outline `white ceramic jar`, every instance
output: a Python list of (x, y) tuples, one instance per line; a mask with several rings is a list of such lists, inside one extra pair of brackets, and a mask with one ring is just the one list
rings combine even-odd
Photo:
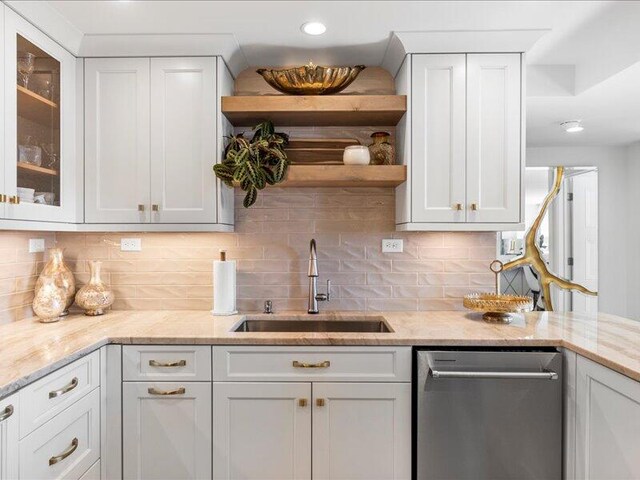
[(348, 146), (344, 149), (343, 158), (343, 163), (346, 165), (368, 165), (370, 162), (370, 154), (369, 150), (367, 146), (359, 145), (351, 145), (353, 146)]

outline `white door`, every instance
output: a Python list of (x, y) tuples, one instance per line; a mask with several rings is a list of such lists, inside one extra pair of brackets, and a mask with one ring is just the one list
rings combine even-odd
[(520, 221), (521, 186), (522, 182), (521, 133), (521, 54), (468, 54), (467, 60), (467, 222), (496, 223), (516, 223)]
[(411, 474), (411, 387), (409, 383), (313, 383), (313, 479), (318, 480), (388, 480), (409, 479)]
[[(5, 205), (6, 199), (5, 180), (5, 171), (6, 167), (0, 160), (0, 218), (5, 218), (6, 214), (6, 209)], [(0, 61), (0, 112), (5, 112), (4, 104), (5, 90), (5, 78), (4, 61)], [(5, 139), (4, 126), (6, 113), (4, 114), (0, 114), (0, 151), (4, 157), (5, 151), (4, 147)], [(5, 6), (0, 6), (0, 38), (4, 41), (5, 37), (4, 32), (4, 28)], [(5, 163), (7, 158), (5, 155), (4, 159)]]
[[(572, 270), (572, 280), (594, 291), (598, 291), (598, 173), (594, 171), (590, 171), (571, 177), (573, 199), (569, 204), (571, 208), (572, 236), (571, 234), (573, 263)], [(572, 311), (584, 313), (598, 313), (598, 297), (585, 295), (579, 292), (571, 292), (572, 304)]]
[(151, 58), (151, 185), (152, 223), (216, 223), (216, 178), (212, 168), (216, 161), (216, 57), (188, 57), (184, 58)]
[(587, 480), (630, 480), (640, 478), (640, 383), (582, 357), (578, 356), (577, 363), (576, 426), (576, 478)]
[(149, 115), (149, 58), (102, 58), (85, 60), (85, 222), (90, 223), (148, 223), (150, 216)]
[(124, 382), (123, 387), (123, 470), (125, 479), (166, 480), (206, 479), (211, 477), (211, 382), (183, 382), (179, 383), (159, 382)]
[[(49, 37), (10, 9), (4, 7), (4, 187), (1, 193), (13, 198), (11, 203), (5, 203), (5, 218), (20, 220), (60, 222), (76, 222), (76, 203), (82, 199), (76, 187), (77, 164), (76, 149), (76, 59), (68, 52)], [(25, 55), (32, 54), (31, 73), (16, 75), (18, 64), (28, 66), (30, 62), (24, 62)]]
[(19, 434), (18, 417), (18, 395), (13, 395), (0, 401), (0, 480), (16, 480), (18, 477), (19, 464), (18, 447)]
[(411, 183), (412, 199), (412, 222), (465, 222), (465, 216), (465, 88), (465, 54), (453, 55), (413, 55), (412, 60), (412, 153), (411, 157), (412, 167)]
[(213, 382), (213, 478), (219, 480), (302, 480), (311, 478), (311, 383), (219, 383)]

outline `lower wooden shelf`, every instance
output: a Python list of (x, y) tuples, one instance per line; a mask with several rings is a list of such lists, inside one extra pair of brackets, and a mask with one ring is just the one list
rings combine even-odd
[(50, 176), (58, 176), (58, 172), (56, 170), (43, 167), (24, 162), (18, 162), (17, 166), (19, 170), (26, 173), (39, 175)]
[(395, 187), (406, 181), (406, 166), (402, 165), (312, 165), (290, 165), (285, 181), (277, 185), (277, 187)]

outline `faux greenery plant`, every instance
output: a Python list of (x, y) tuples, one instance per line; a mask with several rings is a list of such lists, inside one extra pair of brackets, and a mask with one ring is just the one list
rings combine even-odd
[(263, 189), (268, 185), (274, 185), (281, 182), (285, 176), (289, 165), (289, 161), (284, 150), (288, 143), (288, 134), (275, 132), (273, 124), (269, 121), (264, 121), (253, 128), (254, 134), (249, 142), (242, 134), (229, 136), (229, 142), (226, 146), (222, 163), (214, 165), (213, 169), (217, 177), (228, 186), (233, 187), (235, 181), (246, 194), (243, 203), (244, 207), (247, 208), (254, 204), (257, 198), (258, 191)]

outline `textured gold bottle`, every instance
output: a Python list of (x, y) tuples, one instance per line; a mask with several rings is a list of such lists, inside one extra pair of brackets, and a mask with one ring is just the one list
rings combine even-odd
[(112, 305), (114, 301), (114, 296), (112, 291), (109, 286), (104, 283), (101, 279), (101, 262), (97, 261), (89, 261), (91, 276), (90, 281), (79, 290), (75, 298), (77, 305), (81, 307), (85, 311), (85, 315), (92, 316), (104, 315), (104, 310)]
[(395, 150), (389, 141), (390, 139), (390, 134), (386, 132), (374, 132), (371, 136), (373, 143), (368, 147), (370, 152), (371, 161), (370, 162), (371, 165), (393, 165), (395, 162)]
[(73, 303), (76, 291), (75, 279), (71, 271), (64, 262), (63, 251), (61, 248), (49, 248), (49, 260), (40, 275), (36, 283), (35, 290), (36, 295), (45, 283), (52, 281), (58, 288), (62, 290), (65, 298), (65, 307), (62, 316), (68, 315), (68, 309)]
[(66, 305), (66, 297), (64, 291), (56, 285), (54, 279), (47, 277), (40, 282), (40, 286), (35, 295), (32, 304), (33, 311), (42, 323), (50, 323), (59, 321)]

